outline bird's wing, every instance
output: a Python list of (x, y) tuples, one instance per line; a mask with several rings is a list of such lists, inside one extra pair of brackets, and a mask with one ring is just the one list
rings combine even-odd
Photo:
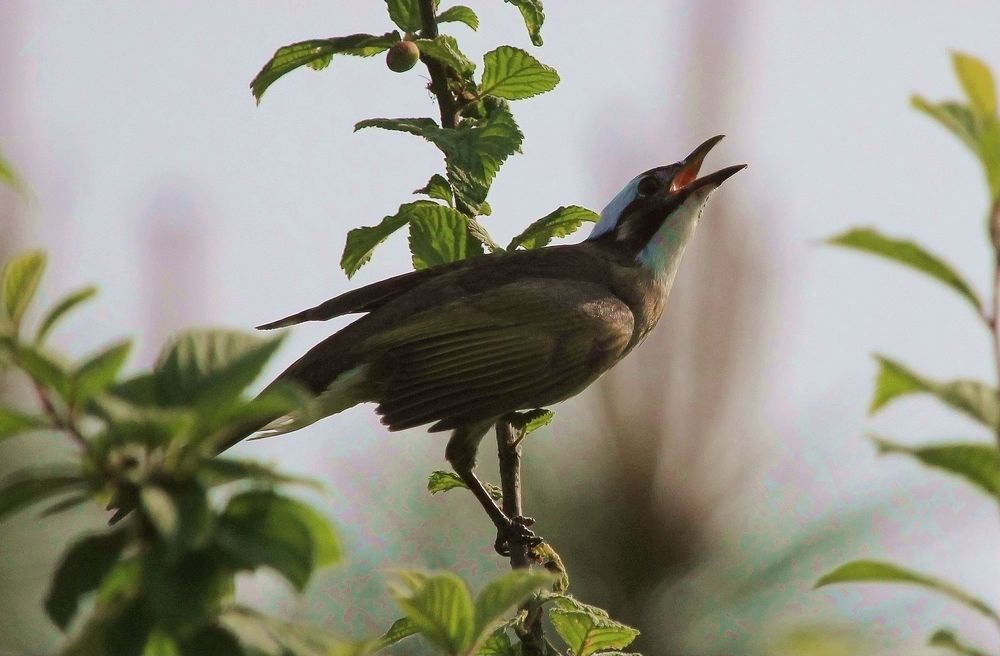
[(516, 409), (547, 405), (576, 394), (621, 357), (633, 336), (633, 315), (626, 304), (602, 285), (562, 280), (528, 279), (488, 289), (419, 313), (367, 339), (362, 348), (369, 353), (373, 377), (380, 390), (378, 412), (393, 431), (436, 421), (431, 430), (451, 429), (471, 421), (492, 418)]
[(261, 331), (287, 327), (308, 321), (323, 321), (346, 314), (370, 312), (408, 292), (435, 275), (439, 275), (447, 270), (447, 266), (433, 269), (425, 269), (396, 276), (349, 291), (313, 307), (272, 322), (257, 326)]

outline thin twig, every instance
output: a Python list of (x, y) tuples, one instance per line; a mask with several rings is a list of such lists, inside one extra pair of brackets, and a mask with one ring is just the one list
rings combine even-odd
[(83, 447), (87, 446), (86, 440), (70, 416), (63, 417), (59, 413), (45, 388), (39, 381), (32, 379), (33, 385), (40, 402), (46, 414), (52, 421), (55, 427), (66, 432), (79, 446)]
[[(994, 251), (994, 274), (992, 315), (988, 322), (993, 336), (994, 354), (997, 368), (998, 380), (1000, 380), (1000, 198), (992, 204), (989, 219), (989, 231)], [(995, 438), (1000, 449), (1000, 424), (996, 429)]]
[[(525, 433), (524, 429), (516, 427), (506, 416), (496, 423), (496, 430), (501, 481), (503, 512), (511, 519), (523, 517), (523, 511), (521, 489), (521, 456), (520, 445)], [(527, 613), (523, 629), (517, 631), (524, 656), (541, 656), (546, 653), (546, 643), (541, 622), (541, 605), (535, 600), (528, 600), (520, 608)], [(530, 547), (525, 541), (509, 540), (510, 562), (512, 569), (528, 568), (531, 562)]]

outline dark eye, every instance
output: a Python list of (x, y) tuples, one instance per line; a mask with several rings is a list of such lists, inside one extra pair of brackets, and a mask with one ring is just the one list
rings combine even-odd
[(648, 196), (656, 193), (662, 186), (658, 179), (654, 175), (649, 175), (640, 180), (637, 189), (639, 196)]

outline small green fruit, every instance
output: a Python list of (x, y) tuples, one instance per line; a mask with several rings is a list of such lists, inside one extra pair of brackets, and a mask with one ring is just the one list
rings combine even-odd
[(418, 47), (413, 41), (403, 40), (394, 45), (388, 50), (386, 58), (386, 64), (390, 70), (401, 73), (412, 69), (418, 60), (420, 55), (420, 51)]

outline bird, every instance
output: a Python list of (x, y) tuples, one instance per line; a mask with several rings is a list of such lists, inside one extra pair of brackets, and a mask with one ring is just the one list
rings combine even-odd
[(607, 205), (589, 236), (582, 243), (497, 252), (402, 274), (345, 293), (320, 304), (257, 328), (270, 330), (351, 314), (364, 315), (314, 346), (276, 378), (272, 386), (290, 382), (304, 388), (309, 399), (302, 407), (263, 426), (237, 427), (220, 444), (221, 451), (250, 436), (267, 437), (292, 432), (361, 403), (371, 402), (388, 430), (397, 431), (430, 424), (429, 432), (451, 431), (444, 458), (478, 499), (499, 531), (495, 546), (501, 554), (510, 540), (532, 535), (520, 518), (508, 518), (490, 496), (475, 472), (478, 445), (491, 426), (511, 412), (546, 407), (577, 395), (639, 345), (659, 321), (682, 256), (711, 193), (745, 165), (731, 166), (698, 178), (704, 157), (722, 139), (722, 135), (706, 140), (682, 160), (637, 174)]

